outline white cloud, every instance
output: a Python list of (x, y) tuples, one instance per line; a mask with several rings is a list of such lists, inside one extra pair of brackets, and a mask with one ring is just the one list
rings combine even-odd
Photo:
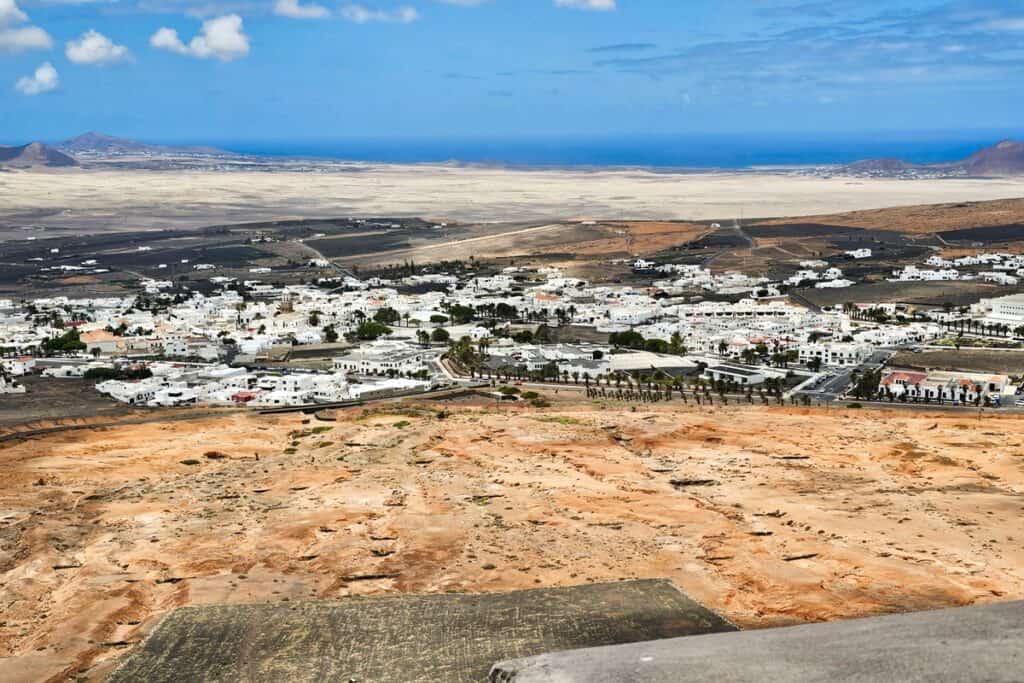
[(249, 39), (245, 33), (242, 18), (234, 13), (204, 21), (199, 34), (191, 39), (187, 46), (180, 38), (176, 30), (164, 26), (150, 37), (150, 45), (155, 48), (201, 59), (214, 58), (225, 62), (246, 56), (249, 52)]
[(16, 90), (27, 96), (34, 96), (54, 90), (59, 86), (59, 74), (50, 62), (45, 62), (37, 68), (31, 76), (26, 76), (19, 79), (15, 85)]
[(616, 9), (616, 0), (554, 0), (556, 7), (560, 7), (589, 10), (607, 11)]
[(325, 7), (316, 3), (300, 4), (299, 0), (277, 0), (273, 9), (274, 13), (281, 16), (298, 19), (316, 19), (328, 17), (331, 12)]
[(406, 6), (393, 11), (373, 10), (357, 4), (349, 4), (341, 9), (341, 16), (345, 19), (354, 23), (363, 24), (373, 22), (400, 23), (406, 24), (414, 22), (419, 19), (419, 13), (415, 8)]
[(1024, 31), (1024, 17), (1003, 17), (1005, 18), (994, 19), (984, 23), (979, 27), (984, 30), (1001, 32), (1006, 31), (1011, 32)]
[(0, 0), (0, 24), (5, 25), (27, 21), (28, 17), (17, 5), (15, 0)]
[(15, 0), (0, 0), (0, 52), (16, 53), (32, 49), (49, 49), (53, 43), (52, 39), (47, 32), (36, 26), (14, 26), (28, 21), (29, 16), (18, 7)]
[(89, 29), (77, 40), (66, 42), (65, 54), (68, 60), (77, 64), (90, 64), (101, 65), (114, 63), (130, 59), (131, 55), (126, 46), (114, 44), (110, 39), (94, 30)]

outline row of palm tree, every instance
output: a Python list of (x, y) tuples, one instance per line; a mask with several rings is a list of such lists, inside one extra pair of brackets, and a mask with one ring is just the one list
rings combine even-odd
[(1011, 332), (1018, 337), (1024, 337), (1024, 325), (1020, 325), (1013, 328), (1006, 324), (1000, 323), (987, 323), (983, 321), (971, 319), (962, 319), (958, 320), (944, 322), (946, 329), (960, 333), (977, 334), (985, 336), (1007, 337)]

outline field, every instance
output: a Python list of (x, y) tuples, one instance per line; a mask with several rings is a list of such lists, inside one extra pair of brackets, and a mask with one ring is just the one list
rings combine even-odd
[(915, 367), (932, 370), (948, 370), (1005, 374), (1017, 377), (1024, 376), (1024, 351), (998, 351), (962, 348), (958, 351), (954, 349), (946, 350), (928, 350), (917, 353), (900, 352), (891, 359), (891, 365), (901, 367)]
[[(943, 202), (940, 198), (928, 205), (912, 206), (912, 202), (900, 202), (892, 204), (890, 208), (879, 208), (824, 215), (807, 216), (806, 221), (814, 223), (865, 229), (889, 230), (909, 234), (943, 233), (949, 231), (972, 228), (1007, 225), (1024, 221), (1024, 201), (1019, 194), (1014, 199), (1012, 194), (1006, 200), (982, 201), (980, 196), (969, 201)], [(784, 219), (773, 219), (761, 222), (767, 225), (783, 225), (790, 222)]]
[(39, 423), (46, 426), (53, 426), (53, 421), (70, 422), (80, 419), (110, 418), (124, 416), (130, 412), (125, 405), (97, 393), (90, 382), (79, 379), (50, 379), (37, 376), (18, 378), (29, 389), (25, 394), (5, 395), (0, 399), (0, 437), (4, 434), (5, 429), (12, 426)]
[(965, 306), (984, 298), (996, 297), (1024, 291), (1022, 287), (1005, 287), (977, 281), (951, 282), (922, 282), (874, 282), (843, 289), (803, 289), (797, 290), (801, 297), (819, 306), (834, 306), (849, 302), (895, 302), (931, 306), (941, 306), (947, 301), (957, 306)]
[[(1024, 179), (862, 180), (811, 178), (778, 173), (655, 173), (637, 170), (518, 170), (432, 166), (327, 165), (322, 173), (76, 170), (8, 173), (0, 182), (16, 199), (0, 216), (0, 295), (14, 298), (42, 289), (98, 295), (124, 292), (137, 277), (198, 281), (216, 275), (251, 280), (250, 268), (271, 268), (255, 279), (289, 285), (358, 268), (371, 272), (401, 264), (473, 259), (493, 268), (512, 264), (557, 266), (572, 275), (598, 281), (648, 285), (652, 278), (633, 275), (629, 262), (638, 257), (786, 278), (797, 270), (801, 260), (825, 258), (854, 278), (880, 282), (905, 264), (918, 263), (934, 252), (952, 256), (987, 243), (1012, 252), (1024, 249), (1024, 199), (1005, 198), (1024, 194)], [(848, 300), (893, 300), (871, 283), (836, 295)], [(89, 261), (114, 272), (105, 274), (71, 274), (45, 269)], [(954, 285), (957, 303), (973, 303), (982, 288)], [(872, 258), (853, 263), (842, 252), (863, 247), (872, 248)], [(114, 197), (110, 192), (131, 177), (133, 191)], [(186, 199), (170, 206), (165, 195), (177, 188)], [(941, 199), (944, 204), (901, 206), (889, 205)], [(334, 263), (325, 269), (308, 265), (325, 257)], [(195, 274), (196, 263), (208, 263), (215, 268)], [(737, 214), (762, 216), (738, 221)]]
[(173, 421), (148, 412), (150, 422), (58, 433), (0, 446), (0, 601), (0, 667), (9, 681), (63, 680), (79, 673), (99, 679), (171, 609), (187, 605), (274, 603), (364, 595), (483, 593), (661, 577), (738, 625), (749, 628), (1024, 598), (1024, 557), (1017, 523), (1024, 508), (1024, 425), (1018, 418), (989, 415), (866, 410), (742, 407), (638, 409), (635, 413), (563, 395), (548, 410), (496, 406), (492, 402), (439, 404), (413, 401), (375, 410), (340, 412), (335, 423), (294, 416), (230, 415)]
[(1024, 241), (1024, 223), (1016, 223), (1014, 224), (961, 229), (946, 232), (941, 236), (948, 241), (965, 242), (972, 242), (984, 244), (995, 244)]

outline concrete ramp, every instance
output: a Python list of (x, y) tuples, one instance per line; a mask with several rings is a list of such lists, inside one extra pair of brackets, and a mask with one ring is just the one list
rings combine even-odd
[(1010, 603), (736, 633), (725, 633), (556, 653), (496, 664), (491, 673), (491, 683), (619, 683), (635, 681), (644, 683), (733, 682), (866, 682), (884, 681), (915, 682), (955, 681), (1024, 682), (1024, 602)]
[(208, 683), (348, 681), (387, 683), (427, 682), (452, 683), (486, 681), (493, 662), (555, 651), (734, 630), (732, 625), (685, 596), (668, 581), (646, 580), (481, 595), (453, 594), (351, 598), (333, 601), (194, 607), (181, 608), (166, 616), (150, 636), (109, 678), (110, 683), (203, 681)]

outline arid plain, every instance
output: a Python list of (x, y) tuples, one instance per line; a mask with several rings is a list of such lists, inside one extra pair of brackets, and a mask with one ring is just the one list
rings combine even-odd
[(521, 220), (620, 219), (697, 220), (811, 215), (899, 206), (1024, 197), (1024, 177), (919, 179), (828, 177), (787, 172), (706, 173), (629, 170), (510, 169), (451, 165), (417, 165), (327, 164), (310, 171), (162, 171), (98, 168), (46, 169), (0, 173), (0, 223), (82, 229), (116, 230), (192, 227), (249, 221), (346, 216), (418, 216), (439, 221), (500, 222)]
[(568, 398), (563, 392), (548, 409), (498, 407), (483, 401), (447, 405), (422, 401), (339, 412), (333, 422), (300, 416), (262, 416), (240, 413), (172, 422), (147, 412), (147, 422), (81, 429), (6, 442), (0, 450), (0, 604), (0, 663), (9, 681), (102, 677), (125, 648), (139, 641), (165, 611), (187, 604), (315, 599), (367, 594), (494, 591), (642, 577), (662, 577), (745, 628), (1024, 598), (1024, 553), (1018, 521), (1024, 509), (1024, 423), (1014, 418), (972, 414), (737, 406), (629, 408)]

